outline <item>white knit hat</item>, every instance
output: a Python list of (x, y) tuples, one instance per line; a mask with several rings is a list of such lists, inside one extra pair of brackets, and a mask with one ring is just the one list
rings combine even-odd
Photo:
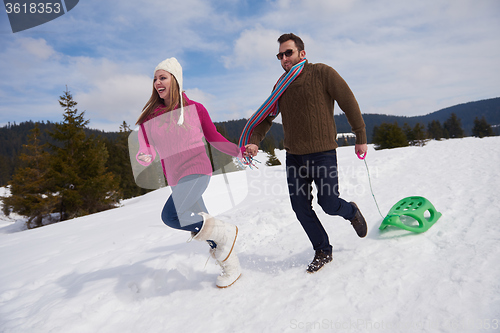
[(178, 83), (179, 87), (180, 98), (181, 110), (181, 114), (177, 125), (182, 125), (184, 121), (184, 110), (182, 100), (182, 89), (183, 85), (182, 68), (180, 64), (176, 58), (172, 57), (165, 60), (158, 64), (155, 69), (153, 77), (157, 70), (164, 70), (168, 72), (174, 76)]

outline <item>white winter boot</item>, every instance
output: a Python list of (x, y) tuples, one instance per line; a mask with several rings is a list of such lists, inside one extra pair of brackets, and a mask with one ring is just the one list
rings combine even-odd
[(217, 278), (216, 283), (217, 287), (221, 288), (225, 288), (231, 286), (241, 275), (241, 269), (238, 257), (234, 250), (226, 260), (222, 262), (218, 261), (216, 262), (222, 267), (222, 272)]
[(241, 275), (241, 270), (238, 258), (234, 249), (235, 244), (238, 232), (238, 228), (235, 225), (221, 221), (206, 213), (200, 213), (204, 220), (202, 229), (192, 238), (199, 241), (212, 241), (216, 244), (215, 248), (211, 250), (211, 256), (221, 265), (223, 272), (217, 279), (216, 284), (218, 288), (224, 288), (233, 284)]

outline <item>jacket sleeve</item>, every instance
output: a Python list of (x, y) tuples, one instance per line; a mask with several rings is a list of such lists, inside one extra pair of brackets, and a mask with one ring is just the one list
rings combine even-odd
[(245, 151), (244, 147), (239, 148), (237, 145), (229, 141), (217, 131), (216, 127), (209, 116), (208, 112), (204, 106), (198, 103), (196, 106), (200, 121), (203, 133), (207, 141), (218, 150), (228, 155), (236, 157), (242, 157), (243, 152)]
[(326, 80), (325, 84), (330, 95), (334, 99), (345, 114), (352, 129), (356, 136), (356, 144), (367, 144), (367, 139), (365, 125), (358, 103), (353, 93), (348, 85), (342, 77), (332, 68), (326, 65), (325, 64), (327, 74), (325, 78)]
[[(156, 156), (156, 152), (154, 148), (151, 144), (147, 129), (145, 128), (148, 126), (143, 124), (141, 124), (138, 132), (139, 150), (137, 154), (136, 155), (136, 159), (138, 163), (144, 166), (146, 166), (150, 165), (153, 160), (154, 160)], [(138, 158), (140, 154), (152, 155), (151, 162), (147, 163), (138, 159)]]
[(252, 144), (259, 145), (260, 143), (265, 137), (267, 133), (270, 129), (273, 123), (273, 120), (277, 117), (273, 116), (268, 116), (259, 124), (255, 127), (249, 140), (249, 143)]

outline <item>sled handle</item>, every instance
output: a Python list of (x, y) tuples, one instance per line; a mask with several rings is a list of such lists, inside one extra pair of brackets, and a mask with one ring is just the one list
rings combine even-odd
[(362, 155), (358, 152), (356, 152), (357, 155), (360, 160), (364, 160), (366, 158), (367, 152), (366, 152)]

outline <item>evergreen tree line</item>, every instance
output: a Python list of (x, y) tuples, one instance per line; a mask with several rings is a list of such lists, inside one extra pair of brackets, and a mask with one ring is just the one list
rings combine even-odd
[[(78, 112), (71, 93), (67, 89), (58, 101), (64, 110), (62, 123), (37, 123), (29, 122), (22, 124), (20, 132), (25, 133), (27, 139), (12, 162), (15, 167), (12, 175), (6, 172), (10, 180), (6, 182), (10, 189), (10, 196), (0, 198), (3, 202), (3, 211), (6, 216), (13, 212), (27, 217), (27, 227), (32, 228), (106, 210), (117, 206), (120, 200), (142, 195), (150, 191), (137, 186), (132, 170), (129, 151), (129, 137), (132, 130), (124, 120), (117, 135), (87, 129), (89, 121), (85, 119), (84, 112)], [(207, 143), (207, 154), (210, 159), (214, 173), (238, 171), (238, 167), (233, 162), (232, 157), (222, 153)], [(216, 124), (217, 129), (223, 136), (228, 137), (224, 124)], [(6, 153), (14, 154), (18, 151), (12, 150)]]
[[(412, 129), (406, 122), (401, 129), (397, 122), (391, 123), (383, 123), (379, 126), (375, 126), (373, 130), (373, 137), (372, 141), (375, 145), (375, 149), (384, 149), (409, 146), (423, 146), (427, 140), (432, 139), (437, 140), (455, 138), (463, 138), (465, 133), (460, 120), (455, 113), (452, 113), (442, 126), (439, 120), (433, 120), (427, 124), (427, 130), (423, 124), (417, 123)], [(477, 116), (474, 121), (474, 126), (472, 130), (472, 135), (481, 138), (495, 135), (492, 127), (483, 116), (480, 120)]]
[[(11, 196), (2, 198), (4, 214), (8, 215), (13, 212), (26, 216), (29, 228), (97, 212), (116, 207), (120, 200), (144, 194), (149, 191), (136, 186), (132, 171), (129, 154), (128, 139), (132, 129), (123, 121), (118, 132), (108, 133), (87, 128), (89, 121), (85, 119), (84, 112), (79, 112), (70, 92), (66, 90), (59, 100), (60, 105), (64, 108), (63, 123), (37, 123), (29, 122), (0, 128), (0, 140), (10, 144), (0, 145), (0, 186), (10, 185)], [(453, 112), (443, 125), (437, 120), (430, 121), (426, 128), (418, 122), (412, 129), (407, 123), (401, 129), (397, 123), (383, 123), (373, 128), (373, 142), (377, 149), (400, 147), (411, 145), (424, 145), (428, 139), (455, 138), (464, 137), (464, 131), (459, 118)], [(266, 165), (281, 165), (274, 152), (276, 148), (283, 149), (283, 132), (281, 124), (274, 124), (267, 136), (261, 144), (261, 149), (267, 152), (268, 158)], [(207, 145), (207, 153), (211, 160), (214, 173), (235, 171), (239, 168), (232, 164), (232, 159)], [(240, 131), (247, 121), (243, 119), (239, 121), (216, 123), (217, 130), (231, 142), (238, 143)], [(488, 124), (484, 117), (475, 119), (472, 132), (474, 136), (481, 137), (494, 135), (492, 126)], [(341, 146), (353, 144), (354, 138), (342, 137), (337, 140)], [(17, 137), (8, 131), (12, 128), (16, 129)]]
[(13, 212), (26, 216), (28, 228), (38, 227), (47, 224), (102, 211), (117, 206), (120, 199), (146, 193), (146, 191), (136, 186), (131, 172), (128, 148), (128, 137), (130, 130), (127, 124), (123, 123), (115, 139), (105, 138), (100, 135), (87, 135), (86, 132), (89, 121), (85, 119), (84, 112), (79, 112), (70, 92), (66, 90), (58, 102), (64, 109), (63, 122), (54, 124), (49, 131), (42, 131), (43, 124), (36, 123), (33, 129), (29, 131), (27, 143), (22, 147), (13, 176), (9, 182), (10, 196), (2, 198), (4, 214), (8, 215)]
[[(0, 129), (0, 154), (0, 186), (5, 186), (9, 180), (11, 180), (15, 168), (18, 162), (18, 158), (22, 148), (23, 144), (26, 144), (26, 139), (35, 125), (36, 124), (31, 121), (18, 124), (10, 124)], [(43, 123), (38, 123), (40, 130), (40, 138), (41, 142), (47, 142), (51, 139), (46, 131), (49, 127), (55, 126), (52, 122)]]
[[(33, 122), (32, 120), (17, 124), (14, 122), (0, 128), (0, 186), (6, 186), (8, 182), (12, 179), (13, 174), (19, 163), (19, 156), (23, 148), (26, 144), (31, 130), (37, 125), (40, 131), (40, 144), (48, 144), (61, 145), (48, 134), (55, 129), (56, 123), (49, 121)], [(115, 141), (120, 134), (117, 132), (106, 132), (94, 129), (86, 128), (84, 130), (87, 135), (101, 136), (104, 141)]]
[[(486, 100), (466, 103), (454, 106), (422, 116), (409, 117), (374, 114), (363, 114), (366, 126), (368, 143), (372, 143), (374, 127), (379, 127), (384, 123), (392, 123), (396, 122), (403, 128), (405, 123), (413, 128), (417, 123), (426, 124), (433, 123), (443, 123), (449, 118), (451, 113), (455, 113), (461, 119), (465, 135), (475, 135), (472, 130), (476, 123), (482, 121), (488, 126), (485, 119), (494, 124), (493, 129), (495, 135), (500, 135), (500, 97)], [(5, 186), (12, 176), (19, 162), (18, 158), (22, 145), (26, 143), (27, 134), (34, 126), (34, 122), (30, 121), (19, 124), (8, 125), (0, 128), (0, 186)], [(246, 119), (242, 119), (215, 123), (218, 128), (222, 128), (225, 132), (224, 136), (234, 143), (238, 143), (241, 132), (247, 121)], [(274, 123), (261, 147), (265, 151), (272, 151), (270, 143), (276, 148), (283, 149), (283, 139), (284, 135), (282, 125), (278, 123)], [(89, 135), (101, 136), (109, 149), (121, 134), (117, 132), (105, 132), (87, 128), (84, 131)], [(338, 133), (350, 133), (350, 126), (344, 114), (340, 112), (335, 118)], [(41, 131), (41, 142), (49, 142), (57, 144), (47, 134), (56, 124), (49, 122), (45, 123), (41, 122), (39, 126)], [(354, 145), (354, 138), (348, 137), (339, 137), (337, 140), (340, 146)], [(116, 169), (112, 162), (107, 162), (110, 168)], [(475, 115), (479, 115), (481, 119), (474, 120)], [(115, 159), (115, 156), (110, 156), (110, 160)], [(440, 137), (447, 137), (444, 133)], [(430, 139), (434, 136), (427, 135)], [(436, 129), (439, 133), (439, 125)], [(409, 138), (409, 142), (414, 140)]]

